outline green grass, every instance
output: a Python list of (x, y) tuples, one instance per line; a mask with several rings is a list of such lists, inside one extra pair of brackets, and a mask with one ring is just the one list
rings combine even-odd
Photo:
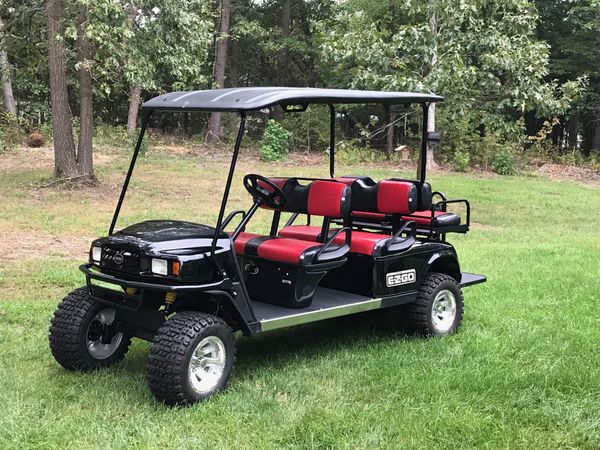
[[(460, 332), (451, 338), (427, 340), (404, 336), (392, 321), (368, 315), (342, 318), (238, 340), (238, 362), (229, 390), (205, 403), (186, 409), (167, 409), (154, 401), (144, 382), (145, 363), (149, 344), (136, 341), (126, 359), (114, 368), (90, 374), (70, 373), (60, 368), (50, 356), (47, 341), (48, 322), (60, 297), (84, 282), (73, 257), (40, 254), (0, 263), (0, 448), (54, 449), (107, 448), (261, 448), (403, 448), (540, 448), (600, 448), (600, 234), (597, 230), (600, 189), (532, 177), (478, 177), (470, 175), (443, 174), (432, 176), (432, 186), (452, 196), (470, 199), (475, 226), (467, 236), (450, 236), (458, 251), (463, 269), (489, 275), (488, 283), (465, 290), (466, 316)], [(61, 237), (104, 234), (126, 165), (121, 160), (99, 168), (100, 187), (81, 191), (37, 187), (48, 173), (42, 170), (8, 172), (0, 177), (0, 232)], [(156, 216), (214, 221), (227, 166), (223, 162), (153, 155), (140, 164), (131, 194), (127, 199), (123, 224)], [(241, 176), (249, 171), (269, 175), (325, 175), (326, 166), (296, 167), (243, 160), (236, 177), (232, 208), (248, 206), (247, 195), (241, 186)], [(338, 173), (368, 173), (377, 178), (400, 175), (391, 169), (344, 167)], [(266, 231), (266, 220), (254, 229)]]

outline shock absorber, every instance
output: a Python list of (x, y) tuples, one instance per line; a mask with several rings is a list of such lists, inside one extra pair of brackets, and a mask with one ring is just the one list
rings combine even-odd
[(172, 291), (168, 291), (165, 295), (165, 313), (169, 315), (171, 308), (175, 301), (177, 296), (176, 292)]

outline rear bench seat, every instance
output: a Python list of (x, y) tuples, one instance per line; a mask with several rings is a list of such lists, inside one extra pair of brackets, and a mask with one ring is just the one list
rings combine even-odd
[[(401, 221), (413, 221), (418, 225), (428, 228), (448, 227), (460, 225), (462, 219), (458, 215), (450, 212), (442, 211), (432, 211), (432, 192), (431, 185), (426, 182), (422, 183), (414, 180), (402, 179), (395, 178), (388, 181), (395, 181), (409, 183), (413, 184), (417, 190), (417, 200), (414, 212), (401, 216)], [(359, 210), (353, 206), (352, 217), (360, 221), (376, 223), (389, 223), (393, 221), (393, 217), (388, 214), (384, 214)], [(351, 183), (358, 179), (368, 182), (369, 179), (374, 185), (374, 182), (367, 177), (342, 177), (338, 179)]]
[[(417, 189), (412, 183), (390, 180), (383, 180), (375, 184), (371, 179), (343, 177), (337, 179), (338, 183), (351, 186), (352, 194), (352, 199), (351, 203), (353, 211), (357, 210), (362, 213), (385, 217), (389, 215), (399, 217), (404, 214), (410, 214), (414, 212), (417, 205)], [(401, 242), (410, 243), (401, 239), (395, 239), (395, 246), (392, 241), (393, 236), (387, 234), (353, 230), (351, 236), (350, 252), (372, 256), (379, 256), (388, 252), (406, 248)], [(321, 227), (306, 225), (289, 225), (279, 231), (280, 236), (315, 242), (323, 239)]]

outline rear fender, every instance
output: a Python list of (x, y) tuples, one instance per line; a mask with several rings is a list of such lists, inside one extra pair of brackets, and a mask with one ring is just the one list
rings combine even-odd
[(446, 249), (436, 252), (424, 263), (421, 273), (425, 276), (431, 272), (443, 273), (448, 275), (455, 279), (459, 284), (462, 277), (457, 255), (455, 249), (451, 247)]

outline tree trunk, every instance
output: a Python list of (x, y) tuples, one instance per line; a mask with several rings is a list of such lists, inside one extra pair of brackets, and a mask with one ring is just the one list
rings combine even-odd
[(590, 112), (584, 114), (580, 114), (580, 123), (582, 124), (581, 129), (581, 142), (580, 149), (582, 153), (586, 157), (590, 155), (592, 150), (595, 132), (595, 116)]
[(82, 2), (78, 4), (77, 25), (77, 58), (79, 66), (80, 102), (80, 130), (78, 144), (77, 158), (80, 174), (88, 177), (93, 178), (93, 155), (92, 151), (94, 124), (93, 107), (93, 82), (90, 70), (90, 45), (86, 33), (88, 17), (88, 7), (86, 3)]
[(55, 158), (54, 176), (58, 178), (79, 176), (72, 128), (72, 114), (69, 106), (66, 79), (66, 57), (64, 43), (64, 6), (61, 0), (46, 0), (46, 11), (48, 22), (48, 56), (50, 87), (51, 107), (53, 131), (53, 142)]
[(127, 125), (127, 132), (131, 134), (135, 130), (137, 125), (137, 121), (138, 113), (141, 101), (141, 85), (134, 84), (130, 89), (129, 94), (128, 116)]
[(10, 69), (4, 34), (4, 24), (1, 17), (0, 19), (0, 67), (2, 82), (3, 97), (6, 110), (11, 114), (16, 115), (17, 113), (16, 104), (12, 88), (12, 84), (10, 74)]
[(600, 155), (600, 115), (596, 115), (594, 134), (592, 144), (592, 151), (596, 153), (598, 155)]
[[(428, 0), (431, 10), (429, 24), (432, 38), (433, 49), (431, 63), (431, 68), (435, 67), (438, 61), (438, 30), (436, 4), (436, 0)], [(428, 110), (427, 132), (434, 132), (436, 128), (436, 119), (435, 115), (436, 111), (436, 103), (430, 103)], [(439, 167), (434, 159), (434, 147), (430, 142), (427, 147), (426, 164), (426, 169), (429, 170), (436, 169)]]
[(578, 140), (580, 124), (580, 115), (578, 110), (574, 110), (571, 114), (568, 124), (568, 146), (570, 149), (574, 149), (578, 147)]
[[(227, 63), (228, 37), (226, 36), (229, 31), (231, 10), (231, 0), (221, 0), (221, 11), (215, 47), (215, 60), (213, 68), (213, 82), (216, 88), (223, 88), (225, 84), (225, 71)], [(221, 141), (221, 113), (217, 112), (213, 112), (210, 116), (206, 141), (213, 143)]]
[(389, 122), (387, 130), (387, 152), (388, 158), (394, 153), (395, 149), (395, 127), (396, 113), (390, 111), (389, 116)]
[[(127, 133), (131, 134), (136, 128), (139, 109), (141, 101), (141, 91), (142, 89), (140, 85), (134, 83), (130, 87), (128, 97)], [(128, 28), (131, 32), (134, 26), (134, 23), (137, 12), (137, 6), (131, 2), (128, 8), (128, 16), (127, 20)], [(125, 37), (123, 44), (127, 47), (127, 40)]]

